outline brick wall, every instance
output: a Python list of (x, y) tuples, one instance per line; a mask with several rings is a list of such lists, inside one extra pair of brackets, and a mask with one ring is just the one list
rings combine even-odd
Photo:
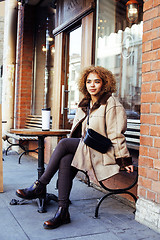
[(32, 90), (32, 86), (33, 64), (33, 49), (34, 27), (34, 8), (30, 6), (25, 6), (25, 10), (24, 7), (20, 7), (20, 9), (18, 12), (19, 16), (19, 20), (18, 25), (19, 25), (18, 44), (18, 57), (17, 61), (18, 65), (17, 70), (17, 119), (17, 124), (16, 124), (18, 128), (24, 127), (25, 121), (26, 118), (28, 114), (31, 114), (31, 106)]
[(145, 0), (143, 8), (144, 13), (143, 18), (144, 23), (143, 32), (142, 57), (142, 77), (141, 100), (141, 130), (139, 162), (139, 172), (138, 193), (139, 199), (137, 205), (136, 219), (141, 222), (159, 231), (160, 231), (160, 188), (160, 0)]
[(143, 21), (144, 19), (142, 54), (142, 78), (141, 101), (141, 139), (140, 141), (141, 145), (140, 149), (139, 166), (139, 186), (138, 195), (150, 200), (160, 203), (160, 149), (160, 48), (160, 0), (149, 0), (144, 2), (144, 14)]

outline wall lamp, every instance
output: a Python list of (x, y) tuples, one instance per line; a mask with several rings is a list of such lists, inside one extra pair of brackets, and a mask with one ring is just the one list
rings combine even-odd
[(127, 16), (127, 20), (132, 23), (133, 23), (138, 19), (139, 9), (139, 3), (135, 0), (129, 0), (126, 4), (126, 10), (127, 10), (126, 12)]
[(23, 6), (29, 2), (29, 0), (17, 0), (19, 5), (22, 5)]

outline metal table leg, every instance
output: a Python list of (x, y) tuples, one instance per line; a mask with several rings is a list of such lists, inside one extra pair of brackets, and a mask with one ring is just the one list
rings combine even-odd
[[(44, 165), (44, 138), (46, 137), (42, 136), (38, 136), (38, 180), (41, 177), (45, 170)], [(46, 193), (46, 195), (45, 199), (41, 198), (38, 199), (38, 211), (39, 213), (43, 213), (47, 211), (46, 210), (45, 207), (47, 203), (51, 200), (58, 202), (58, 197), (53, 194)]]
[[(39, 180), (45, 170), (44, 165), (44, 140), (45, 136), (38, 136), (38, 170), (38, 178)], [(39, 198), (37, 199), (38, 207), (38, 211), (39, 213), (43, 213), (46, 212), (45, 206), (52, 200), (58, 202), (58, 199), (56, 195), (48, 193), (47, 192), (45, 198)], [(29, 200), (24, 199), (20, 200), (12, 199), (10, 203), (10, 205), (20, 205), (25, 203), (29, 201)]]

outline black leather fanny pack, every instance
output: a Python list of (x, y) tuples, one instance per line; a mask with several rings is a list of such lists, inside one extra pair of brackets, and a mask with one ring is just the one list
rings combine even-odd
[[(84, 138), (84, 143), (88, 146), (97, 151), (102, 153), (106, 153), (108, 150), (112, 145), (112, 143), (110, 139), (106, 137), (105, 137), (97, 132), (90, 128), (88, 128), (86, 134)], [(89, 119), (90, 105), (88, 106), (87, 115), (87, 124), (89, 127)], [(105, 133), (106, 131), (106, 123), (105, 125)]]
[(94, 149), (99, 152), (104, 153), (106, 153), (111, 146), (112, 146), (112, 143), (110, 139), (105, 137), (102, 135), (98, 133), (92, 129), (88, 129), (85, 136), (84, 141), (85, 144), (90, 147)]

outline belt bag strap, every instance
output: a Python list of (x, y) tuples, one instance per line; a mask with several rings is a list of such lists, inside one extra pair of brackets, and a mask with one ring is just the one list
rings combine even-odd
[[(104, 118), (105, 126), (105, 133), (107, 137), (107, 133), (106, 120), (106, 113), (107, 103), (105, 106)], [(90, 101), (87, 108), (87, 124), (89, 127), (89, 121), (90, 107)]]
[[(107, 152), (108, 150), (112, 145), (112, 144), (111, 140), (98, 133), (92, 129), (87, 129), (87, 131), (84, 139), (84, 143), (88, 146), (94, 149), (99, 152), (103, 153), (103, 154)], [(89, 126), (89, 120), (90, 106), (88, 106), (87, 113), (88, 117), (87, 118), (87, 123)], [(106, 126), (106, 106), (105, 108), (105, 112), (104, 116), (105, 124), (105, 131), (107, 137)]]

